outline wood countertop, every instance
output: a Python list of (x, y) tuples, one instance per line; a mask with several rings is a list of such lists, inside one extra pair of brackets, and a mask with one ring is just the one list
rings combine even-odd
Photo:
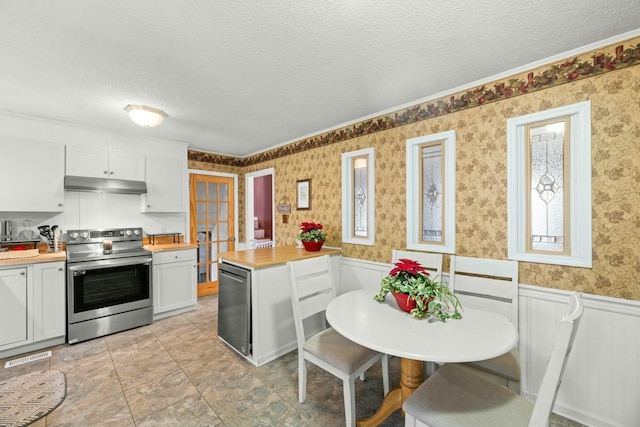
[(287, 262), (326, 255), (341, 255), (342, 251), (340, 248), (329, 248), (323, 247), (320, 251), (314, 252), (308, 251), (303, 248), (299, 248), (293, 246), (278, 246), (271, 248), (266, 248), (220, 253), (219, 258), (224, 261), (256, 269), (276, 265), (283, 264)]
[(61, 251), (57, 252), (53, 252), (49, 253), (45, 252), (40, 253), (36, 256), (20, 258), (16, 258), (4, 259), (0, 260), (0, 267), (18, 265), (30, 264), (47, 262), (66, 261), (66, 251)]
[(192, 249), (197, 248), (197, 244), (193, 243), (188, 243), (183, 242), (179, 243), (163, 243), (157, 244), (151, 245), (153, 244), (147, 244), (143, 245), (144, 249), (151, 252), (158, 252), (179, 250)]

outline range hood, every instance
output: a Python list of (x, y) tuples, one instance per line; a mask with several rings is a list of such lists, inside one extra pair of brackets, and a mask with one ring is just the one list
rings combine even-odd
[(115, 179), (98, 178), (77, 176), (72, 176), (66, 175), (64, 181), (64, 186), (65, 190), (72, 191), (99, 192), (129, 194), (142, 194), (147, 193), (147, 187), (145, 181), (139, 181)]

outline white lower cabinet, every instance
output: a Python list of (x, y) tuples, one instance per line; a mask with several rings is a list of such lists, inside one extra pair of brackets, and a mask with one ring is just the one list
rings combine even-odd
[(39, 341), (64, 336), (66, 333), (66, 321), (65, 262), (54, 262), (50, 263), (34, 264), (34, 341)]
[(64, 343), (66, 338), (66, 318), (65, 261), (57, 261), (16, 266), (9, 268), (0, 268), (0, 358), (2, 358)]
[(11, 347), (27, 343), (29, 338), (28, 329), (28, 302), (27, 269), (24, 267), (0, 270), (0, 349)]
[(153, 292), (154, 320), (196, 309), (197, 297), (196, 254), (196, 249), (181, 250), (157, 252), (153, 252)]

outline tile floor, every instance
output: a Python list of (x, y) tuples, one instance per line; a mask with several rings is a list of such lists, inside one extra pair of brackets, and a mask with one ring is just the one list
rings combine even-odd
[[(297, 402), (297, 352), (293, 351), (258, 369), (235, 354), (217, 338), (217, 296), (199, 298), (197, 310), (158, 321), (151, 325), (70, 346), (66, 345), (51, 348), (53, 357), (3, 370), (4, 362), (15, 357), (0, 361), (0, 380), (37, 370), (56, 369), (65, 373), (67, 378), (67, 398), (52, 414), (31, 425), (35, 427), (75, 427), (112, 426), (117, 427), (186, 426), (268, 426), (323, 427), (344, 425), (342, 381), (309, 364), (306, 403)], [(371, 416), (382, 400), (382, 385), (380, 367), (377, 363), (370, 371), (366, 382), (356, 381), (357, 417)], [(390, 366), (391, 386), (397, 385), (399, 380), (399, 358), (391, 358)], [(582, 425), (554, 415), (550, 426), (575, 427)], [(382, 426), (403, 426), (403, 418), (397, 411)]]

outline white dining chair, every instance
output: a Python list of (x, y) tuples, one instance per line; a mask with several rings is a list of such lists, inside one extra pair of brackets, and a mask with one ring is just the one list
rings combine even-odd
[(336, 297), (334, 282), (329, 255), (294, 261), (287, 263), (290, 273), (291, 295), (298, 349), (298, 374), (299, 402), (303, 403), (306, 398), (306, 381), (307, 373), (306, 360), (327, 371), (343, 381), (343, 389), (346, 425), (355, 427), (355, 378), (360, 376), (376, 362), (380, 360), (382, 364), (383, 390), (385, 396), (389, 390), (388, 356), (359, 345), (347, 339), (330, 327), (308, 337), (305, 331), (305, 320), (323, 313), (330, 301)]
[(410, 259), (418, 262), (429, 272), (430, 276), (434, 278), (440, 276), (441, 276), (443, 268), (443, 255), (439, 253), (433, 253), (413, 251), (403, 251), (394, 249), (392, 252), (392, 263), (396, 262), (400, 259)]
[(478, 375), (476, 371), (462, 364), (447, 364), (440, 368), (421, 385), (403, 404), (405, 415), (405, 427), (542, 427), (546, 427), (556, 399), (557, 393), (578, 328), (584, 309), (580, 294), (571, 293), (568, 314), (561, 319), (543, 378), (534, 404), (518, 394)]
[[(463, 308), (469, 307), (499, 313), (507, 317), (518, 331), (518, 300), (519, 296), (518, 271), (518, 261), (452, 256), (450, 263), (449, 286), (460, 300)], [(477, 362), (470, 363), (466, 365), (478, 370), (480, 374), (516, 392), (519, 391), (521, 370), (517, 346), (509, 352), (499, 357)]]

